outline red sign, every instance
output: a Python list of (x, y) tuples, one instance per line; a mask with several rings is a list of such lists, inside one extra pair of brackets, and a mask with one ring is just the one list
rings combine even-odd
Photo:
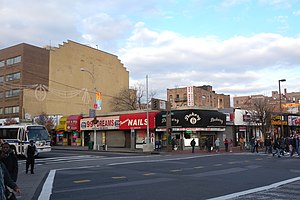
[(66, 130), (69, 131), (73, 130), (80, 131), (80, 119), (82, 119), (82, 115), (74, 115), (67, 117), (66, 124)]
[[(147, 113), (136, 113), (132, 114), (128, 114), (120, 115), (120, 124), (119, 129), (123, 130), (138, 129), (146, 129), (147, 127), (148, 122), (147, 121)], [(148, 113), (149, 124), (149, 128), (153, 129), (154, 127), (155, 129), (155, 117), (158, 112), (150, 112), (152, 113)]]

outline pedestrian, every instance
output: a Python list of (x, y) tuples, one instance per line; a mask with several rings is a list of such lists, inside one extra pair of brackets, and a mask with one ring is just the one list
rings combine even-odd
[(265, 149), (265, 154), (269, 154), (271, 150), (270, 151), (271, 145), (271, 140), (269, 136), (265, 139), (264, 143)]
[(253, 154), (256, 150), (256, 153), (258, 153), (259, 141), (260, 140), (256, 139), (254, 141), (254, 147), (252, 152)]
[(225, 151), (228, 152), (228, 147), (229, 143), (227, 139), (228, 138), (225, 138), (224, 143), (225, 147)]
[(192, 153), (194, 153), (195, 146), (196, 144), (194, 137), (191, 142), (190, 143), (190, 144), (192, 148)]
[(20, 194), (20, 190), (16, 183), (12, 180), (7, 169), (3, 163), (1, 161), (0, 163), (0, 198), (1, 200), (16, 199), (16, 198), (13, 192), (10, 192), (8, 189), (8, 187), (13, 189), (19, 196)]
[(254, 153), (255, 137), (252, 137), (250, 140), (250, 144), (251, 152)]
[(273, 149), (276, 151), (273, 152), (273, 156), (277, 155), (279, 159), (281, 157), (280, 153), (281, 149), (280, 151), (281, 147), (280, 148), (281, 139), (280, 138), (276, 138), (273, 144)]
[(219, 152), (220, 148), (220, 141), (218, 137), (215, 141), (215, 146), (216, 152)]
[(10, 175), (10, 176), (14, 182), (17, 182), (18, 172), (18, 161), (16, 156), (14, 152), (11, 148), (9, 144), (9, 143), (6, 142), (2, 144), (1, 147), (0, 159), (2, 162), (6, 167)]
[(240, 148), (241, 151), (243, 151), (245, 147), (245, 141), (243, 137), (242, 136), (239, 140)]
[(33, 140), (30, 140), (30, 142), (28, 146), (27, 146), (25, 151), (26, 163), (26, 173), (27, 175), (28, 171), (30, 165), (31, 173), (32, 174), (34, 174), (34, 167), (35, 161), (35, 157), (37, 154), (37, 149), (35, 145)]

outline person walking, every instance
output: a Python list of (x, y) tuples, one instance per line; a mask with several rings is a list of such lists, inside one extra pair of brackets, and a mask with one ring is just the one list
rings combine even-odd
[(18, 161), (16, 156), (14, 152), (10, 147), (9, 143), (6, 142), (1, 145), (0, 161), (6, 166), (6, 167), (10, 175), (10, 176), (14, 182), (17, 182), (18, 172)]
[(37, 154), (37, 149), (35, 145), (33, 140), (30, 140), (30, 142), (28, 146), (27, 146), (25, 151), (26, 163), (26, 173), (27, 175), (28, 171), (30, 165), (31, 173), (32, 174), (34, 174), (34, 167), (35, 161), (35, 157)]
[(194, 137), (191, 142), (190, 143), (190, 144), (192, 148), (192, 153), (194, 153), (196, 143)]
[(269, 136), (265, 139), (264, 143), (265, 147), (265, 154), (267, 154), (271, 153), (271, 140)]
[(15, 195), (7, 189), (7, 187), (12, 188), (19, 196), (20, 194), (20, 190), (16, 183), (12, 180), (6, 167), (1, 161), (0, 163), (0, 199), (3, 200), (12, 199), (16, 199)]
[(243, 151), (245, 147), (245, 141), (243, 137), (242, 136), (239, 140), (240, 148), (241, 151)]
[(229, 143), (227, 139), (228, 138), (225, 138), (224, 143), (225, 147), (225, 151), (228, 152), (228, 147)]
[(220, 148), (220, 141), (218, 137), (215, 141), (215, 146), (216, 152), (219, 152)]

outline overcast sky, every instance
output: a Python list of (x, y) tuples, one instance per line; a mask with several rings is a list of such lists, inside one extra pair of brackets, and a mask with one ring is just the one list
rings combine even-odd
[(68, 40), (72, 40), (117, 55), (130, 73), (130, 86), (139, 83), (145, 83), (145, 76), (149, 75), (149, 89), (156, 91), (158, 97), (165, 98), (167, 88), (208, 85), (212, 85), (215, 92), (235, 96), (261, 94), (270, 96), (272, 90), (278, 90), (278, 79), (284, 79), (288, 80), (281, 84), (282, 88), (287, 88), (288, 92), (300, 92), (300, 0), (171, 0), (25, 0), (0, 0), (0, 49), (24, 42), (41, 47), (48, 45), (57, 46)]

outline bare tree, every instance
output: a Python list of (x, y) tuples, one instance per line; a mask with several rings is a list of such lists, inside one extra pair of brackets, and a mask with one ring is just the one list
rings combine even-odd
[(269, 102), (268, 98), (258, 98), (256, 99), (252, 99), (250, 107), (251, 107), (251, 121), (254, 123), (258, 124), (265, 138), (266, 136), (266, 132), (267, 128), (271, 126), (271, 113), (274, 111), (275, 107), (274, 105), (270, 104), (270, 100)]
[(156, 93), (153, 91), (149, 92), (148, 96), (150, 97), (148, 98), (149, 102), (147, 102), (146, 101), (146, 90), (143, 84), (139, 83), (133, 87), (129, 89), (125, 89), (121, 90), (119, 94), (115, 97), (113, 97), (111, 102), (112, 110), (113, 111), (119, 111), (138, 110), (145, 109), (147, 104), (148, 103), (149, 105), (150, 100), (151, 98), (155, 96)]
[(34, 122), (40, 125), (44, 125), (48, 131), (52, 131), (50, 130), (54, 129), (55, 124), (54, 120), (47, 115), (45, 114), (47, 113), (41, 113), (38, 117), (34, 119)]
[(112, 107), (112, 111), (121, 111), (136, 110), (137, 108), (137, 98), (136, 91), (131, 89), (122, 89), (116, 97), (113, 97), (110, 103)]

